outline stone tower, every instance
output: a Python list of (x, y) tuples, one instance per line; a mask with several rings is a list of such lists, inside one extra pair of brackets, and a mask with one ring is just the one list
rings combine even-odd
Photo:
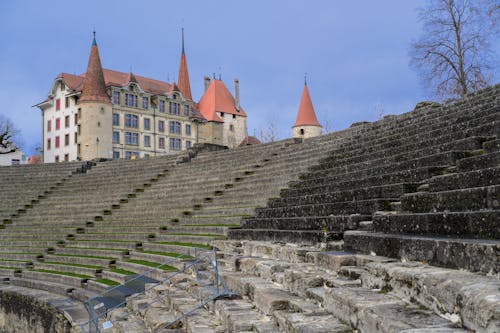
[(310, 96), (306, 81), (305, 80), (300, 103), (295, 123), (292, 128), (292, 137), (297, 138), (308, 138), (317, 136), (321, 135), (322, 128), (317, 119), (315, 113)]
[(77, 155), (80, 160), (90, 160), (96, 158), (112, 158), (112, 104), (106, 90), (106, 86), (102, 67), (94, 32), (94, 36), (81, 95), (78, 101), (78, 128)]

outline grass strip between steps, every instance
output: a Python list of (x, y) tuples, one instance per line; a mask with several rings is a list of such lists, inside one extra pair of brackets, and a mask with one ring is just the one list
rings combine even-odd
[(53, 274), (58, 275), (62, 275), (66, 276), (79, 278), (84, 279), (91, 279), (94, 277), (86, 275), (74, 273), (66, 272), (55, 271), (51, 270), (41, 269), (35, 269), (31, 271)]
[(101, 266), (82, 264), (72, 263), (56, 262), (48, 261), (44, 261), (43, 264), (49, 264), (67, 266), (71, 266), (84, 268), (97, 269), (102, 269), (102, 267)]
[(239, 227), (240, 225), (241, 224), (234, 223), (232, 224), (181, 224), (175, 226), (177, 227)]
[(145, 250), (140, 250), (142, 251), (137, 251), (141, 253), (142, 253), (158, 255), (176, 258), (183, 259), (190, 259), (194, 258), (188, 255), (170, 252), (153, 251)]
[(122, 269), (116, 268), (111, 268), (107, 270), (111, 271), (109, 272), (117, 273), (123, 275), (137, 275), (137, 273)]
[(69, 257), (84, 258), (97, 259), (112, 260), (117, 259), (112, 257), (95, 256), (85, 255), (67, 254), (53, 254), (53, 256)]
[(0, 266), (0, 269), (15, 270), (21, 269), (17, 267), (16, 267)]
[(109, 286), (117, 286), (121, 284), (117, 282), (109, 279), (102, 278), (100, 279), (95, 280), (96, 282)]
[(177, 270), (178, 269), (174, 267), (169, 265), (164, 265), (153, 262), (151, 262), (143, 260), (131, 259), (127, 259), (129, 260), (125, 260), (125, 262), (137, 264), (153, 268), (157, 268), (162, 270), (167, 271)]
[(178, 246), (189, 247), (193, 247), (207, 249), (213, 249), (213, 246), (204, 244), (191, 243), (177, 242), (154, 242), (151, 244), (160, 244)]

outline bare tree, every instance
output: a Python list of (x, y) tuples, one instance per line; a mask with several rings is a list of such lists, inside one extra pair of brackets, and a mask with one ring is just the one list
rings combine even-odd
[(495, 62), (495, 56), (490, 46), (490, 42), (498, 33), (498, 21), (499, 9), (498, 0), (429, 0), (428, 7), (420, 9), (419, 17), (424, 26), (422, 35), (419, 40), (413, 42), (410, 51), (411, 65), (419, 71), (425, 85), (432, 91), (435, 96), (440, 98), (461, 97), (470, 92), (483, 88), (490, 83), (492, 76), (492, 67)]
[(19, 132), (10, 120), (6, 117), (0, 115), (0, 154), (6, 154), (14, 152), (18, 150), (17, 140), (18, 138)]
[(278, 138), (278, 130), (276, 124), (272, 121), (271, 121), (266, 129), (261, 129), (259, 135), (259, 140), (264, 143), (269, 142), (275, 142)]

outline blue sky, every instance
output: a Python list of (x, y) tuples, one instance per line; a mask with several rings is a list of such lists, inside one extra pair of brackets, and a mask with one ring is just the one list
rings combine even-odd
[[(53, 79), (61, 72), (80, 74), (85, 71), (92, 38), (92, 29), (96, 29), (103, 67), (126, 72), (131, 69), (136, 74), (162, 80), (175, 80), (179, 64), (181, 27), (185, 28), (187, 58), (193, 95), (197, 101), (202, 93), (204, 75), (221, 75), (228, 88), (233, 91), (233, 78), (240, 79), (241, 104), (248, 113), (248, 134), (257, 134), (271, 123), (276, 125), (279, 139), (289, 137), (296, 114), (303, 83), (304, 72), (308, 72), (308, 85), (319, 121), (331, 131), (345, 128), (355, 121), (374, 121), (382, 114), (396, 114), (410, 111), (417, 102), (429, 98), (420, 84), (417, 74), (409, 67), (408, 49), (411, 41), (419, 36), (421, 26), (417, 18), (416, 8), (425, 4), (423, 0), (406, 1), (396, 0), (306, 1), (264, 0), (242, 1), (123, 1), (14, 1), (0, 0), (0, 33), (2, 37), (0, 49), (0, 97), (3, 102), (0, 114), (9, 117), (22, 132), (25, 150), (30, 153), (41, 137), (41, 118), (39, 110), (31, 107), (46, 97)], [(494, 81), (499, 82), (500, 73), (497, 68)], [(500, 47), (498, 41), (495, 46), (497, 53)]]

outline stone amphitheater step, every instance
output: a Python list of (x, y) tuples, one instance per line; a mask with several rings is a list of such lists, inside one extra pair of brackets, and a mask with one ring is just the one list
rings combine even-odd
[(288, 217), (318, 216), (358, 214), (367, 215), (371, 214), (376, 211), (385, 210), (390, 210), (390, 203), (393, 202), (399, 201), (399, 198), (382, 198), (378, 199), (371, 199), (354, 201), (350, 201), (326, 203), (309, 204), (290, 206), (286, 206), (275, 208), (256, 208), (256, 216), (259, 217), (269, 218)]
[(483, 147), (486, 152), (489, 153), (493, 152), (500, 151), (500, 139), (495, 139), (483, 143)]
[(343, 235), (339, 232), (328, 232), (320, 230), (294, 230), (272, 229), (268, 228), (264, 229), (230, 229), (228, 232), (228, 237), (237, 240), (247, 240), (256, 239), (264, 241), (284, 242), (288, 242), (302, 244), (311, 244), (324, 243), (328, 241), (341, 239)]
[(480, 156), (475, 156), (464, 159), (458, 162), (457, 165), (458, 170), (463, 171), (469, 171), (477, 169), (485, 169), (491, 167), (496, 167), (500, 165), (500, 151), (494, 151), (496, 152), (487, 153)]
[(373, 230), (378, 232), (422, 235), (447, 236), (466, 238), (491, 239), (500, 239), (500, 210), (481, 210), (483, 211), (461, 212), (430, 212), (414, 214), (412, 213), (387, 214), (375, 214), (373, 217)]
[(498, 184), (500, 177), (500, 167), (494, 167), (464, 172), (436, 176), (428, 180), (429, 187), (429, 191), (436, 192), (457, 189), (463, 189), (471, 187), (483, 187)]
[(319, 192), (314, 194), (306, 194), (298, 189), (281, 191), (281, 198), (271, 198), (268, 202), (268, 207), (271, 208), (281, 207), (289, 205), (306, 204), (311, 204), (319, 202), (330, 202), (354, 200), (365, 200), (375, 198), (384, 198), (382, 197), (394, 198), (399, 197), (405, 193), (411, 192), (415, 192), (420, 183), (397, 183), (393, 184), (386, 184), (378, 186), (368, 187), (343, 191), (342, 190), (323, 192)]
[(420, 213), (434, 211), (460, 211), (467, 210), (500, 209), (500, 185), (493, 185), (489, 186), (479, 187), (436, 192), (421, 192), (406, 194), (402, 196), (402, 210)]
[(335, 189), (341, 188), (346, 189), (354, 189), (362, 187), (371, 187), (389, 183), (403, 183), (401, 182), (416, 183), (430, 178), (433, 176), (441, 174), (447, 169), (447, 166), (439, 166), (435, 167), (423, 167), (410, 170), (404, 170), (392, 173), (389, 173), (362, 178), (354, 177), (337, 182), (329, 177), (319, 178), (294, 182), (290, 183), (290, 188), (305, 188), (303, 189), (324, 187), (320, 191), (328, 191), (328, 189), (333, 187)]
[[(371, 218), (371, 215), (367, 215), (353, 214), (354, 215), (322, 216), (293, 217), (291, 218), (281, 217), (275, 218), (247, 218), (242, 220), (241, 228), (246, 228), (265, 229), (263, 228), (276, 229), (299, 230), (315, 230), (319, 231), (324, 230), (339, 230), (356, 229), (359, 222), (367, 220)], [(231, 236), (232, 229), (229, 234)]]
[(498, 274), (500, 271), (500, 265), (498, 259), (498, 253), (500, 250), (500, 241), (494, 240), (452, 238), (412, 235), (407, 235), (387, 233), (375, 233), (363, 231), (345, 231), (344, 236), (345, 248), (349, 251), (359, 251), (363, 253), (375, 253), (378, 255), (409, 260), (423, 261), (433, 265), (445, 267), (466, 269), (475, 272), (480, 272), (492, 274)]
[(355, 171), (351, 170), (350, 167), (338, 169), (331, 169), (309, 173), (310, 174), (301, 175), (301, 179), (305, 180), (328, 177), (333, 181), (341, 181), (345, 179), (360, 178), (377, 175), (397, 172), (402, 170), (415, 169), (423, 167), (427, 167), (447, 165), (454, 165), (459, 160), (471, 156), (471, 153), (467, 152), (456, 152), (452, 151), (428, 156), (413, 160), (409, 160), (397, 163), (377, 163), (373, 164), (367, 163), (363, 163), (365, 168)]

